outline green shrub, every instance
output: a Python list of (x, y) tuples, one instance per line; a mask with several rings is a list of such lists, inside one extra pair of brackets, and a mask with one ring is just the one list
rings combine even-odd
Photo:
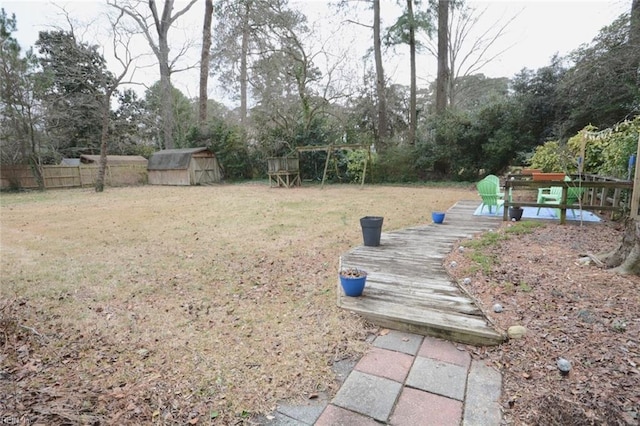
[(186, 136), (187, 146), (193, 147), (202, 146), (206, 146), (214, 152), (223, 170), (225, 180), (236, 180), (249, 179), (253, 177), (252, 172), (253, 169), (250, 156), (248, 151), (242, 140), (242, 130), (237, 126), (231, 125), (220, 119), (213, 119), (203, 132), (199, 127), (195, 126), (190, 129)]
[[(346, 157), (347, 163), (346, 165), (347, 169), (347, 176), (350, 182), (354, 183), (358, 183), (362, 181), (362, 177), (365, 170), (365, 163), (369, 160), (369, 155), (367, 151), (363, 150), (352, 150), (347, 153)], [(371, 171), (372, 164), (367, 164), (367, 173), (370, 173)], [(375, 155), (372, 155), (371, 158), (372, 162), (375, 162)]]
[(545, 172), (554, 172), (577, 173), (577, 158), (582, 156), (582, 150), (584, 145), (583, 173), (599, 175), (623, 179), (627, 179), (629, 157), (637, 152), (638, 136), (640, 132), (640, 115), (634, 119), (620, 123), (612, 128), (597, 132), (595, 126), (588, 125), (568, 140), (567, 145), (562, 145), (555, 141), (550, 141), (536, 148), (535, 152), (531, 159), (531, 167), (540, 169)]
[(627, 179), (629, 157), (637, 152), (638, 136), (640, 132), (640, 115), (633, 120), (621, 122), (612, 128), (597, 132), (595, 127), (589, 125), (583, 129), (575, 136), (568, 140), (568, 144), (572, 151), (579, 154), (584, 143), (585, 151), (584, 172), (623, 179)]
[(399, 183), (414, 182), (420, 180), (417, 172), (416, 172), (414, 159), (415, 153), (413, 147), (402, 146), (397, 147), (392, 147), (379, 154), (371, 175), (373, 181), (378, 182)]
[(530, 166), (536, 169), (540, 169), (544, 172), (556, 172), (575, 173), (577, 170), (577, 158), (566, 145), (562, 145), (557, 141), (549, 141), (544, 144), (537, 147), (532, 157)]

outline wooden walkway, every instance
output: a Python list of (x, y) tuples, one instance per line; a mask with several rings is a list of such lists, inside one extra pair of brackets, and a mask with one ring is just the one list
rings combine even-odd
[(472, 216), (479, 201), (460, 201), (447, 211), (443, 225), (432, 224), (408, 228), (382, 234), (380, 247), (358, 246), (340, 257), (340, 267), (359, 267), (369, 272), (363, 297), (345, 297), (338, 281), (338, 306), (357, 313), (376, 324), (385, 327), (479, 346), (499, 344), (507, 338), (492, 327), (474, 301), (460, 289), (447, 273), (443, 265), (444, 257), (450, 253), (456, 241), (484, 231), (499, 228), (502, 217)]

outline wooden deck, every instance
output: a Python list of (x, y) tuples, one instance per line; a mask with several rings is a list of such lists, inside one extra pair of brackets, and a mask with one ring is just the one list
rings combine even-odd
[(340, 267), (358, 267), (369, 272), (363, 297), (345, 297), (338, 280), (338, 306), (357, 313), (378, 325), (393, 329), (443, 338), (454, 341), (481, 346), (499, 344), (507, 338), (492, 326), (472, 299), (463, 292), (447, 273), (443, 265), (444, 258), (452, 249), (456, 241), (490, 229), (496, 229), (501, 222), (502, 217), (472, 216), (479, 201), (460, 201), (447, 211), (444, 225), (431, 224), (409, 228), (382, 234), (380, 247), (358, 246), (340, 257)]

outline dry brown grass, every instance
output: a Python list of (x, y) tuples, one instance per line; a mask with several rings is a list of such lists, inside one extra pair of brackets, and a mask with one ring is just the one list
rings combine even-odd
[(278, 400), (304, 398), (319, 391), (336, 391), (331, 365), (334, 361), (360, 355), (366, 348), (367, 323), (335, 306), (338, 255), (361, 243), (359, 216), (384, 215), (384, 232), (430, 221), (431, 210), (446, 210), (459, 199), (476, 199), (475, 190), (449, 187), (336, 186), (271, 189), (261, 183), (204, 187), (152, 187), (112, 188), (101, 194), (86, 189), (1, 195), (1, 290), (0, 305), (2, 370), (0, 374), (0, 412), (46, 423), (76, 422), (181, 424), (215, 422), (229, 424), (273, 409)]

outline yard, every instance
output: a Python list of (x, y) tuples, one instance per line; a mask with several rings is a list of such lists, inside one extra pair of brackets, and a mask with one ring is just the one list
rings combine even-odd
[[(254, 415), (271, 412), (280, 400), (305, 400), (321, 392), (335, 393), (338, 383), (330, 366), (338, 360), (356, 359), (368, 348), (367, 337), (381, 330), (336, 307), (336, 277), (339, 255), (362, 242), (358, 219), (365, 215), (384, 215), (383, 232), (431, 222), (431, 210), (445, 210), (460, 199), (477, 199), (475, 188), (446, 187), (340, 186), (275, 189), (256, 183), (202, 187), (152, 187), (112, 188), (101, 194), (85, 189), (1, 195), (0, 378), (0, 414), (10, 421), (21, 418), (25, 424), (250, 424)], [(476, 250), (468, 240), (459, 242), (471, 250), (453, 250), (444, 265), (455, 260), (458, 266), (449, 272), (460, 281), (471, 276), (469, 290), (500, 329), (521, 323), (529, 329), (525, 337), (493, 348), (468, 348), (473, 357), (494, 365), (503, 373), (502, 403), (505, 424), (634, 424), (639, 417), (640, 311), (639, 277), (617, 275), (577, 262), (582, 254), (612, 248), (622, 239), (621, 225), (562, 225), (546, 222), (543, 226), (502, 239), (502, 232), (485, 234)], [(554, 364), (560, 355), (571, 360), (574, 369), (567, 377), (559, 375)], [(502, 314), (491, 312), (497, 301), (505, 307)]]
[(111, 188), (99, 195), (91, 189), (1, 194), (1, 257), (0, 318), (1, 330), (0, 413), (46, 424), (136, 424), (235, 423), (272, 410), (279, 400), (305, 399), (320, 391), (334, 392), (337, 385), (330, 365), (337, 360), (359, 356), (367, 347), (365, 339), (374, 329), (356, 317), (335, 307), (336, 277), (339, 255), (362, 242), (358, 219), (365, 215), (384, 215), (383, 232), (431, 221), (430, 211), (447, 209), (459, 199), (477, 199), (475, 188), (366, 186), (309, 186), (292, 189), (272, 189), (261, 183), (199, 187), (151, 187)]

